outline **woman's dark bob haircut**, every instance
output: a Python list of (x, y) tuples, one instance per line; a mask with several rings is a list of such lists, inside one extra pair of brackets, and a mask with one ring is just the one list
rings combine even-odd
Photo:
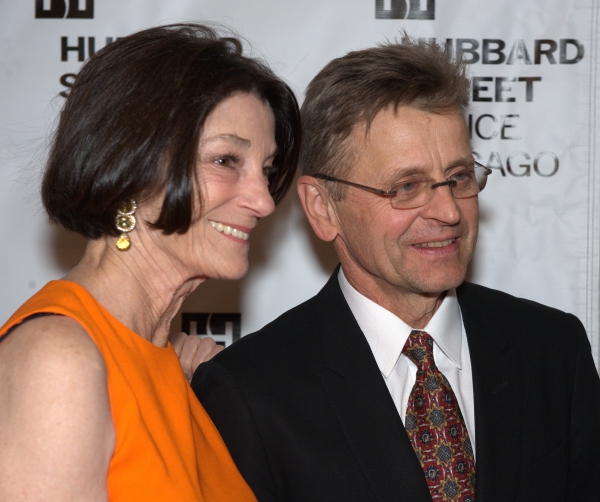
[(146, 200), (165, 192), (160, 216), (152, 225), (167, 234), (186, 232), (200, 209), (194, 203), (200, 196), (195, 181), (198, 142), (205, 119), (220, 102), (237, 92), (253, 93), (270, 105), (274, 115), (277, 152), (273, 165), (279, 168), (269, 181), (269, 190), (276, 203), (282, 199), (293, 180), (299, 152), (300, 122), (297, 102), (291, 89), (262, 62), (242, 55), (242, 45), (237, 38), (220, 36), (214, 28), (196, 24), (178, 24), (148, 29), (117, 40), (91, 57), (78, 74), (60, 117), (42, 184), (42, 199), (51, 220), (91, 239), (120, 234), (114, 225), (118, 205), (125, 199)]

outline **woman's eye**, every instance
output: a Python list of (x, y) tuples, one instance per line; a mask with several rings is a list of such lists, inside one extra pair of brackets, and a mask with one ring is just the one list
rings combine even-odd
[(263, 168), (263, 175), (266, 179), (268, 185), (270, 182), (273, 177), (279, 170), (279, 168), (271, 166), (269, 166)]
[(275, 175), (279, 170), (279, 168), (273, 166), (263, 167), (263, 175), (268, 178), (269, 178)]
[(239, 160), (237, 157), (230, 155), (226, 155), (228, 156), (222, 156), (217, 158), (216, 160), (216, 164), (217, 164), (224, 167), (235, 167)]

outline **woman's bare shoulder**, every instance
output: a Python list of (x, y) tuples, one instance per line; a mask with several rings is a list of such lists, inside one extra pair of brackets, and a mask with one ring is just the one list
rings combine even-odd
[(16, 327), (12, 333), (0, 345), (0, 371), (5, 370), (11, 371), (17, 369), (36, 372), (43, 371), (56, 371), (60, 373), (71, 371), (79, 371), (86, 369), (86, 365), (97, 365), (99, 369), (104, 367), (103, 359), (98, 349), (83, 327), (74, 319), (60, 315), (48, 315), (25, 321)]
[(114, 448), (114, 434), (108, 393), (106, 368), (100, 352), (83, 327), (77, 321), (63, 316), (53, 315), (32, 319), (18, 326), (0, 345), (0, 444), (0, 470), (6, 474), (0, 490), (0, 499), (4, 500), (21, 490), (31, 491), (31, 500), (37, 500), (36, 495), (51, 494), (58, 499), (76, 499), (84, 494), (87, 486), (93, 486), (96, 493), (91, 499), (100, 500), (104, 499), (107, 468)]
[[(102, 355), (83, 327), (73, 319), (58, 315), (50, 315), (29, 320), (16, 327), (12, 333), (0, 345), (0, 409), (9, 404), (15, 413), (30, 414), (35, 412), (48, 413), (39, 403), (47, 403), (53, 410), (59, 405), (69, 412), (78, 415), (84, 407), (95, 408), (105, 401), (103, 397), (107, 394), (106, 369)], [(3, 420), (13, 420), (18, 414), (7, 417), (0, 411), (0, 425)], [(10, 402), (15, 396), (19, 396), (17, 400)]]

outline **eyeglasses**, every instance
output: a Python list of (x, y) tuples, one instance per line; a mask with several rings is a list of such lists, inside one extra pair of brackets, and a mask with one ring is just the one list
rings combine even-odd
[(388, 191), (383, 190), (340, 179), (324, 174), (316, 173), (313, 177), (327, 181), (341, 183), (379, 195), (389, 197), (392, 207), (398, 209), (412, 209), (427, 205), (431, 200), (434, 194), (433, 189), (448, 185), (454, 198), (461, 199), (475, 196), (485, 188), (488, 176), (492, 173), (491, 169), (477, 162), (473, 162), (472, 166), (463, 169), (453, 174), (443, 182), (437, 182), (432, 179), (415, 177), (410, 178), (395, 185)]

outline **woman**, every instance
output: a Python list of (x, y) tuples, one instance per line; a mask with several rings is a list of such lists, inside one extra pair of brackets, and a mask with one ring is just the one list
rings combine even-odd
[[(72, 500), (243, 501), (255, 498), (236, 469), (218, 433), (190, 389), (169, 339), (170, 323), (186, 296), (207, 279), (238, 279), (247, 272), (248, 239), (259, 219), (270, 214), (292, 181), (298, 153), (299, 119), (297, 104), (291, 90), (260, 62), (241, 55), (241, 44), (204, 26), (187, 24), (152, 28), (116, 41), (94, 55), (80, 72), (63, 109), (43, 181), (42, 198), (51, 220), (90, 239), (82, 260), (63, 280), (53, 281), (25, 303), (0, 330), (0, 500)], [(199, 359), (215, 350), (211, 346), (199, 347)]]

